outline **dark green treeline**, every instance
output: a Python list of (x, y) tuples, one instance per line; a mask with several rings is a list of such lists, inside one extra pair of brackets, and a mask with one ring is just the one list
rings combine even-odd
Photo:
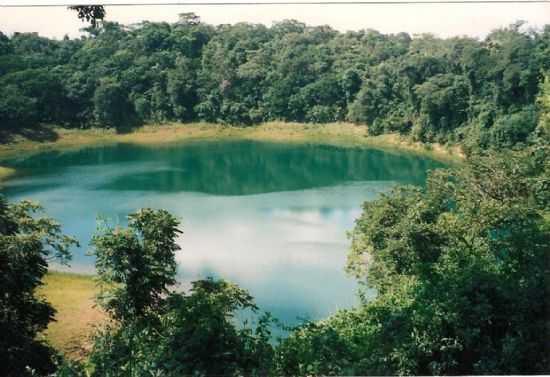
[(494, 31), (483, 40), (464, 37), (442, 39), (431, 35), (411, 36), (405, 33), (385, 35), (373, 30), (342, 33), (325, 26), (310, 27), (296, 21), (283, 21), (268, 27), (246, 23), (214, 26), (202, 23), (196, 15), (186, 14), (175, 24), (145, 22), (132, 27), (106, 22), (98, 29), (88, 29), (88, 34), (80, 39), (51, 40), (34, 34), (17, 33), (10, 37), (0, 34), (0, 125), (5, 134), (36, 130), (39, 124), (50, 123), (72, 127), (102, 126), (128, 128), (147, 122), (182, 121), (203, 121), (243, 125), (275, 120), (321, 123), (344, 120), (369, 125), (370, 133), (401, 132), (421, 141), (456, 142), (473, 146), (507, 146), (526, 141), (535, 129), (539, 115), (535, 101), (545, 74), (550, 68), (550, 25), (538, 31), (529, 31), (521, 22)]

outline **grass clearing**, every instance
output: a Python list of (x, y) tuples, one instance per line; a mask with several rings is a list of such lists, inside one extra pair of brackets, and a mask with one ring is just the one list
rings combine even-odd
[(56, 321), (51, 323), (43, 335), (55, 348), (61, 351), (71, 358), (80, 359), (84, 358), (91, 348), (91, 336), (95, 326), (101, 323), (105, 316), (95, 305), (94, 299), (97, 291), (93, 276), (89, 275), (59, 272), (49, 272), (44, 279), (44, 284), (38, 292), (49, 301), (57, 311), (55, 317)]
[(0, 182), (8, 179), (11, 177), (16, 173), (15, 169), (0, 166)]

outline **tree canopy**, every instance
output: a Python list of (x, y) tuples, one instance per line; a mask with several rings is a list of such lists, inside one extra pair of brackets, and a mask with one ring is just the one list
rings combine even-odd
[(103, 20), (106, 14), (104, 6), (100, 5), (88, 5), (90, 6), (82, 5), (75, 6), (70, 6), (69, 9), (78, 12), (78, 18), (84, 21), (90, 22), (90, 23), (93, 28), (97, 27), (99, 22)]
[(467, 37), (439, 38), (432, 35), (383, 34), (371, 29), (342, 33), (325, 26), (312, 27), (292, 20), (275, 23), (272, 27), (246, 23), (213, 26), (201, 22), (198, 16), (186, 12), (174, 24), (145, 22), (130, 27), (105, 21), (79, 39), (52, 40), (28, 33), (15, 33), (11, 38), (0, 34), (0, 122), (3, 128), (14, 129), (40, 123), (85, 127), (91, 126), (125, 128), (145, 122), (202, 121), (243, 125), (273, 120), (321, 123), (340, 121), (349, 121), (367, 125), (371, 134), (398, 132), (424, 142), (457, 142), (469, 147), (505, 147), (528, 142), (537, 126), (541, 108), (533, 105), (544, 86), (544, 78), (550, 69), (547, 57), (550, 53), (550, 27), (546, 26), (540, 30), (527, 29), (521, 22), (495, 30), (482, 40)]
[(179, 221), (166, 211), (143, 209), (128, 216), (129, 223), (127, 228), (101, 227), (93, 239), (96, 258), (96, 264), (101, 290), (98, 300), (112, 320), (96, 334), (95, 345), (89, 360), (94, 366), (93, 376), (130, 377), (134, 376), (231, 375), (262, 375), (269, 369), (272, 352), (269, 326), (271, 322), (269, 315), (262, 315), (254, 328), (237, 324), (235, 318), (236, 313), (246, 311), (259, 312), (248, 292), (231, 283), (221, 280), (208, 279), (194, 282), (189, 292), (181, 293), (176, 290), (176, 267), (175, 254), (180, 248), (176, 241), (180, 232)]
[(62, 234), (60, 225), (52, 219), (40, 215), (41, 208), (37, 204), (26, 201), (15, 204), (8, 204), (4, 198), (0, 196), (0, 334), (0, 375), (8, 377), (19, 377), (35, 375), (43, 375), (54, 372), (56, 367), (56, 353), (47, 343), (38, 338), (38, 334), (45, 329), (54, 318), (55, 310), (44, 298), (38, 296), (36, 290), (42, 283), (42, 279), (47, 271), (49, 261), (54, 260), (66, 263), (70, 258), (69, 248), (76, 244), (75, 240)]
[(547, 342), (550, 317), (548, 312), (550, 253), (550, 224), (549, 220), (550, 188), (550, 151), (546, 143), (526, 150), (506, 153), (502, 156), (482, 155), (471, 157), (466, 165), (458, 169), (432, 172), (426, 188), (400, 187), (374, 201), (365, 203), (352, 233), (352, 247), (348, 259), (348, 271), (376, 293), (375, 297), (366, 295), (363, 304), (353, 310), (341, 311), (326, 320), (300, 327), (278, 347), (277, 375), (425, 375), (544, 374), (550, 370)]

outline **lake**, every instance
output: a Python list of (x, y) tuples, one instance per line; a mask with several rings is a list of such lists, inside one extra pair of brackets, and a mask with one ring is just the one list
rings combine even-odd
[(361, 148), (343, 148), (319, 145), (294, 145), (246, 141), (198, 142), (156, 147), (125, 144), (84, 149), (72, 152), (53, 152), (7, 161), (5, 165), (17, 168), (19, 175), (5, 184), (1, 191), (11, 200), (31, 199), (41, 203), (48, 214), (62, 223), (64, 232), (79, 239), (82, 247), (74, 250), (70, 271), (93, 272), (93, 258), (87, 255), (90, 238), (96, 227), (98, 216), (114, 224), (125, 224), (127, 214), (141, 207), (165, 208), (181, 219), (184, 233), (180, 240), (182, 250), (178, 255), (179, 279), (184, 288), (191, 281), (210, 276), (228, 279), (250, 291), (260, 308), (289, 324), (296, 323), (297, 318), (318, 319), (356, 303), (356, 282), (345, 275), (344, 268), (349, 243), (346, 233), (352, 229), (356, 218), (360, 215), (362, 202), (373, 199), (397, 184), (424, 185), (428, 170), (443, 167), (441, 163), (422, 157)]

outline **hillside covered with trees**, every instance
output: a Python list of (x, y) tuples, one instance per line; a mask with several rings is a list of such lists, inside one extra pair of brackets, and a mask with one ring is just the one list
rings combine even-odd
[(451, 142), (473, 147), (506, 146), (525, 142), (535, 130), (539, 115), (536, 100), (546, 72), (550, 69), (550, 26), (538, 31), (529, 30), (522, 22), (494, 31), (483, 40), (466, 37), (443, 39), (430, 35), (411, 36), (405, 33), (385, 35), (373, 30), (341, 33), (327, 26), (310, 27), (296, 21), (283, 21), (268, 27), (262, 25), (244, 24), (214, 26), (202, 23), (195, 14), (182, 14), (178, 23), (144, 23), (128, 26), (105, 22), (98, 28), (88, 28), (88, 34), (80, 39), (51, 40), (34, 34), (17, 33), (10, 37), (0, 34), (0, 125), (6, 134), (32, 129), (38, 124), (52, 124), (68, 127), (112, 127), (123, 129), (145, 123), (202, 121), (238, 125), (247, 125), (273, 120), (320, 123), (346, 121), (368, 125), (371, 134), (398, 132), (424, 142)]
[[(37, 292), (52, 260), (68, 264), (76, 239), (65, 235), (60, 224), (42, 213), (39, 205), (29, 202), (10, 203), (0, 196), (0, 335), (0, 376), (111, 377), (350, 375), (425, 375), (550, 374), (550, 115), (550, 26), (531, 32), (520, 23), (493, 32), (482, 41), (465, 37), (443, 39), (430, 35), (384, 35), (372, 30), (341, 33), (326, 27), (310, 27), (295, 21), (280, 22), (271, 27), (247, 24), (213, 26), (204, 24), (194, 14), (183, 14), (176, 24), (149, 23), (127, 26), (106, 22), (80, 39), (51, 40), (34, 34), (0, 35), (0, 132), (8, 139), (12, 134), (34, 132), (43, 124), (77, 128), (108, 127), (124, 130), (145, 123), (202, 121), (245, 126), (271, 120), (319, 123), (346, 121), (367, 125), (371, 134), (397, 132), (422, 142), (458, 143), (469, 152), (462, 165), (430, 172), (425, 187), (400, 186), (365, 203), (350, 235), (352, 243), (347, 258), (347, 272), (358, 280), (360, 304), (324, 319), (294, 326), (282, 340), (271, 336), (277, 320), (257, 307), (251, 294), (229, 281), (210, 279), (195, 281), (188, 290), (176, 289), (178, 238), (182, 232), (179, 220), (166, 210), (141, 209), (129, 215), (126, 227), (101, 223), (91, 241), (99, 291), (96, 301), (108, 318), (95, 332), (92, 349), (83, 361), (68, 360), (39, 336), (55, 318), (55, 308)], [(244, 311), (254, 314), (255, 321), (242, 324), (237, 317)]]

